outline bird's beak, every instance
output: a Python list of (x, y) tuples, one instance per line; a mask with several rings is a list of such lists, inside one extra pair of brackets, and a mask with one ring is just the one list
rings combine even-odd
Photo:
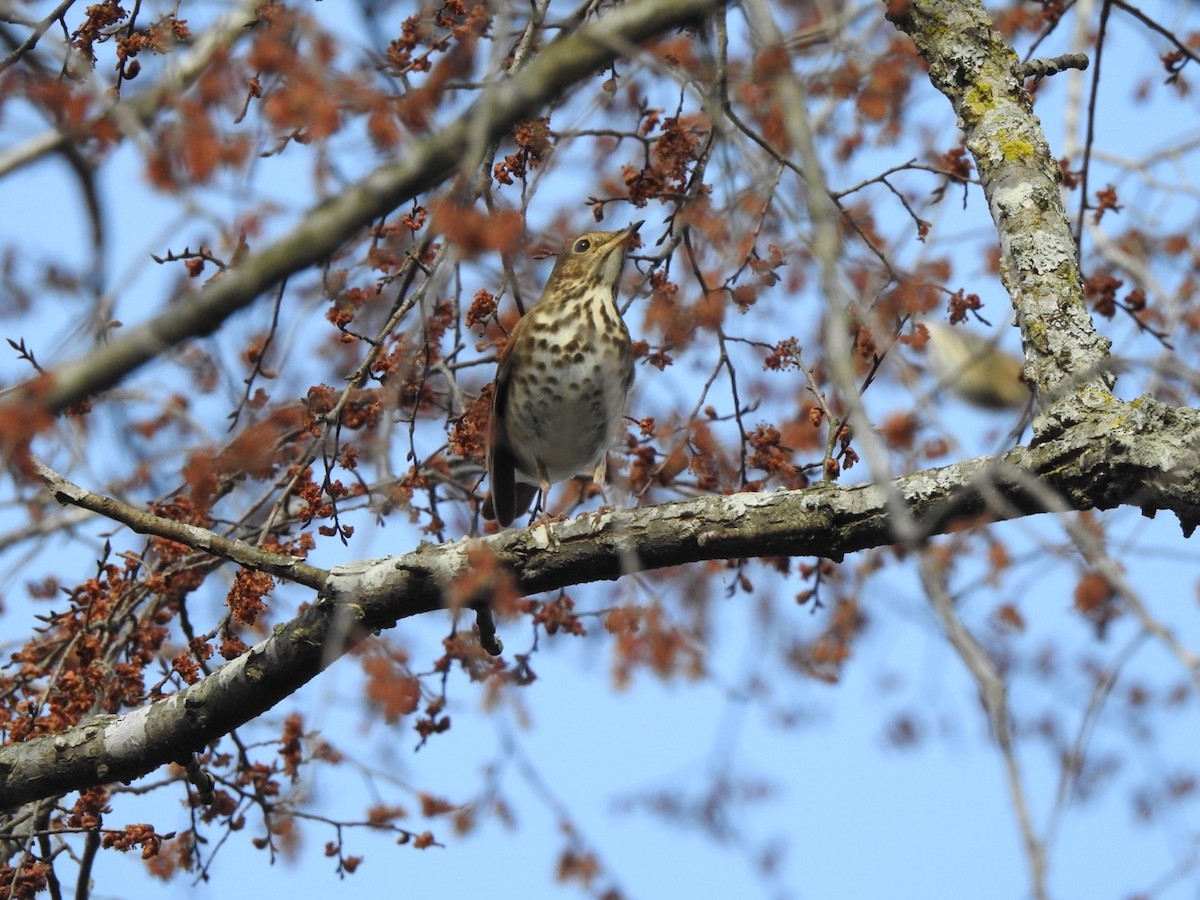
[(639, 220), (630, 224), (621, 234), (621, 241), (622, 245), (627, 247), (632, 243), (640, 228), (644, 224), (644, 220)]

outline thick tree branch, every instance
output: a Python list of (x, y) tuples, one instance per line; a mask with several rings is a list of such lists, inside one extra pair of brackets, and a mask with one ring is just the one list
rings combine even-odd
[(212, 333), (233, 313), (247, 306), (280, 279), (322, 261), (368, 224), (452, 175), (466, 159), (473, 159), (472, 148), (481, 150), (575, 84), (617, 57), (614, 47), (640, 42), (669, 30), (699, 21), (724, 0), (637, 0), (614, 9), (592, 24), (547, 45), (519, 74), (488, 88), (465, 113), (427, 138), (406, 142), (404, 157), (379, 168), (332, 199), (312, 209), (290, 233), (223, 272), (193, 296), (172, 305), (149, 322), (132, 329), (89, 354), (26, 384), (13, 398), (0, 405), (0, 416), (7, 412), (26, 417), (30, 403), (54, 413), (116, 384), (126, 375), (183, 340)]
[[(513, 571), (524, 594), (628, 575), (631, 560), (643, 571), (703, 560), (784, 555), (834, 557), (896, 541), (884, 489), (877, 485), (821, 485), (801, 491), (714, 496), (660, 506), (585, 515), (565, 523), (422, 547), (402, 556), (335, 567), (318, 601), (254, 648), (178, 694), (123, 716), (100, 718), (66, 732), (0, 748), (0, 809), (92, 785), (135, 778), (193, 751), (264, 712), (307, 682), (364, 636), (408, 617), (476, 599), (456, 596), (455, 579), (470, 568), (472, 553), (485, 546)], [(891, 485), (924, 535), (938, 534), (975, 517), (1007, 518), (1070, 506), (1077, 509), (1135, 504), (1149, 514), (1162, 508), (1176, 512), (1187, 534), (1200, 522), (1200, 467), (1194, 449), (1200, 439), (1200, 411), (1172, 409), (1152, 400), (1125, 405), (1121, 417), (1093, 419), (1036, 446), (1017, 448), (999, 458), (980, 458), (899, 478)]]
[[(982, 4), (973, 0), (916, 0), (889, 5), (889, 19), (911, 37), (929, 65), (931, 82), (951, 101), (980, 175), (981, 184), (999, 235), (1002, 279), (1015, 308), (1027, 359), (1026, 376), (1043, 402), (1072, 396), (1073, 401), (1052, 412), (1063, 428), (1094, 410), (1114, 404), (1107, 340), (1096, 333), (1084, 300), (1074, 241), (1060, 193), (1061, 172), (1045, 138), (1023, 85), (1023, 71), (1017, 56), (994, 29)], [(1051, 427), (1048, 420), (1037, 427)]]

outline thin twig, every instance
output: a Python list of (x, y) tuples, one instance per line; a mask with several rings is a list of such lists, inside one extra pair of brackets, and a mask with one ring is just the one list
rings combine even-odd
[(308, 564), (298, 558), (263, 550), (245, 542), (227, 538), (200, 527), (154, 515), (114, 499), (91, 492), (72, 483), (47, 466), (42, 460), (30, 453), (30, 464), (36, 474), (45, 484), (59, 503), (78, 506), (125, 525), (138, 533), (156, 535), (235, 562), (250, 568), (303, 584), (318, 590), (324, 587), (329, 576), (327, 571)]
[(946, 589), (944, 572), (938, 571), (930, 555), (922, 552), (919, 558), (919, 573), (927, 595), (942, 625), (948, 640), (974, 679), (990, 723), (992, 736), (1001, 752), (1014, 808), (1024, 843), (1030, 871), (1033, 895), (1040, 900), (1047, 899), (1045, 849), (1034, 830), (1013, 741), (1007, 695), (1004, 679), (987, 653), (959, 618), (953, 600)]
[(1095, 46), (1095, 68), (1093, 72), (1091, 92), (1088, 107), (1087, 128), (1080, 177), (1081, 196), (1075, 235), (1077, 262), (1081, 257), (1082, 238), (1084, 227), (1084, 219), (1089, 208), (1088, 189), (1090, 162), (1095, 133), (1095, 124), (1102, 56), (1109, 14), (1111, 9), (1111, 0), (1103, 0)]

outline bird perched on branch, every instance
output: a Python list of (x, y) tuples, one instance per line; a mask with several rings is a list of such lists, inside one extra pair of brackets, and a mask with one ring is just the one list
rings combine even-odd
[(517, 323), (499, 357), (487, 443), (487, 467), (491, 492), (483, 505), (483, 515), (505, 527), (527, 510), (540, 489), (543, 506), (550, 484), (588, 473), (603, 491), (607, 452), (620, 435), (627, 394), (634, 376), (630, 336), (615, 301), (626, 253), (643, 222), (639, 221), (620, 231), (584, 233), (564, 244), (538, 303)]

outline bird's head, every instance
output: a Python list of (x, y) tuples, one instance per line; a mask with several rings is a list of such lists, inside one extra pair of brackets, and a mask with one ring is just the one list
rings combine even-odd
[(626, 251), (643, 222), (637, 221), (623, 230), (606, 232), (587, 232), (567, 241), (559, 253), (547, 286), (555, 286), (570, 293), (576, 286), (583, 291), (605, 286), (614, 290), (621, 274)]

